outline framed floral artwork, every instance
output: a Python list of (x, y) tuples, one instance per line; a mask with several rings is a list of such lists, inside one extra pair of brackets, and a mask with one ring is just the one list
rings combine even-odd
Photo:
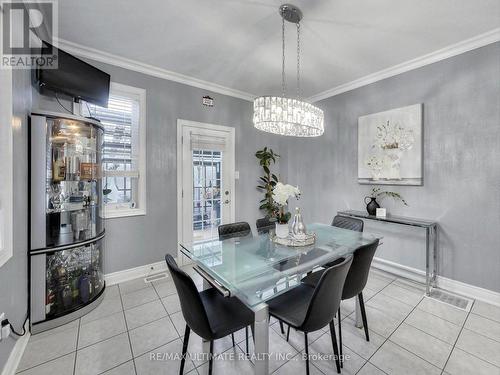
[(358, 117), (358, 183), (363, 184), (398, 185), (423, 185), (423, 132), (422, 103)]

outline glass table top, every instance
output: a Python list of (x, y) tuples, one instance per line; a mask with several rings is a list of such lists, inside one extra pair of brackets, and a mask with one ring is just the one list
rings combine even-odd
[(193, 260), (198, 266), (218, 283), (249, 306), (255, 306), (296, 286), (303, 275), (316, 267), (353, 253), (358, 247), (374, 241), (379, 235), (342, 229), (324, 224), (310, 224), (307, 231), (316, 233), (316, 241), (313, 245), (300, 247), (292, 247), (276, 244), (272, 241), (269, 234), (265, 234), (227, 239), (222, 241), (214, 240), (189, 244), (180, 244), (184, 254)]

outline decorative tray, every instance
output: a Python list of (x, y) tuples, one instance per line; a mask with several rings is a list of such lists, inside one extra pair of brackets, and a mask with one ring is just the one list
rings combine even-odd
[(316, 234), (313, 232), (311, 232), (306, 234), (304, 238), (296, 238), (291, 234), (286, 238), (282, 238), (275, 236), (272, 239), (273, 242), (279, 244), (286, 246), (295, 247), (308, 246), (314, 244), (316, 240)]

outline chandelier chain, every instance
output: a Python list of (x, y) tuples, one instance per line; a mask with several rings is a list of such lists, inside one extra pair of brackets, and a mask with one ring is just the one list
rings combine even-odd
[(299, 99), (299, 101), (301, 97), (300, 96), (300, 23), (299, 21), (296, 25), (297, 29), (297, 99)]
[(285, 97), (286, 91), (285, 72), (285, 20), (286, 19), (282, 18), (282, 96)]

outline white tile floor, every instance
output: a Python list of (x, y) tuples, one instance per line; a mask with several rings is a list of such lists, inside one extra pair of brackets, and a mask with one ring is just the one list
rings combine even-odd
[[(354, 327), (354, 300), (343, 301), (342, 308), (344, 353), (348, 356), (342, 374), (449, 374), (500, 374), (500, 308), (476, 300), (469, 313), (423, 296), (424, 286), (377, 271), (372, 271), (364, 293), (370, 331), (370, 342), (365, 342), (363, 330)], [(107, 288), (102, 304), (85, 317), (61, 327), (31, 337), (18, 369), (19, 374), (82, 375), (103, 374), (112, 375), (178, 374), (179, 360), (165, 358), (165, 353), (180, 353), (185, 325), (173, 282), (169, 278), (149, 284), (140, 279)], [(274, 355), (269, 363), (272, 374), (305, 374), (305, 365), (302, 359), (304, 348), (303, 334), (292, 330), (289, 343), (285, 341), (276, 322), (271, 321), (270, 348)], [(214, 352), (222, 355), (215, 359), (214, 374), (254, 374), (252, 361), (239, 358), (245, 350), (244, 330), (236, 334), (237, 346), (233, 348), (230, 337), (216, 341)], [(192, 333), (188, 352), (197, 356), (187, 361), (185, 372), (193, 375), (208, 373), (207, 359), (202, 357), (202, 341)], [(331, 354), (332, 350), (329, 330), (325, 329), (309, 335), (310, 355)], [(312, 361), (311, 374), (335, 374), (335, 366), (332, 360), (317, 359)], [(195, 281), (201, 288), (202, 280), (195, 274)], [(152, 360), (151, 355), (156, 355), (158, 360)]]

